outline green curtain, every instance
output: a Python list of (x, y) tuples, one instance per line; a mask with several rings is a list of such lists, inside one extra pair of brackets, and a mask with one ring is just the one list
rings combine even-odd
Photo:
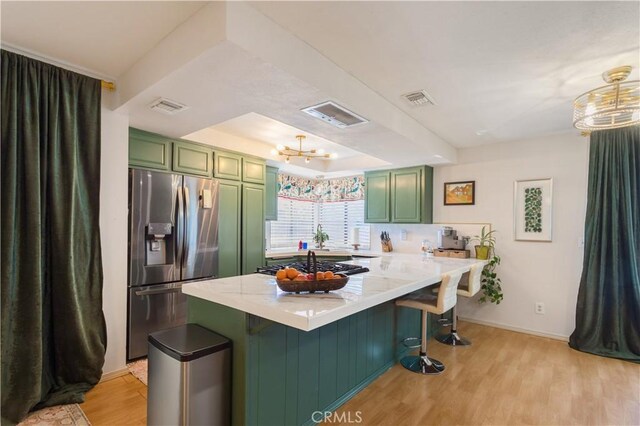
[(576, 314), (576, 328), (570, 338), (570, 346), (578, 350), (604, 356), (640, 362), (640, 126), (633, 126), (619, 129), (593, 132), (591, 136), (588, 187), (588, 198), (585, 231), (585, 244), (583, 270), (579, 290)]
[(2, 181), (1, 206), (1, 357), (2, 423), (14, 423), (24, 418), (30, 410), (46, 406), (83, 401), (84, 395), (101, 377), (106, 345), (106, 330), (102, 307), (102, 272), (99, 222), (101, 81), (3, 50), (1, 54), (1, 177)]

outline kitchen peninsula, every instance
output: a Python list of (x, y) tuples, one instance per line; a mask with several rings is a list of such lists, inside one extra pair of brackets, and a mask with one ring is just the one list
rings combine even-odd
[(351, 276), (346, 288), (326, 294), (291, 294), (280, 291), (272, 276), (256, 274), (190, 283), (183, 286), (183, 292), (188, 295), (188, 320), (220, 333), (233, 341), (232, 424), (311, 424), (313, 411), (333, 411), (393, 365), (406, 349), (400, 343), (404, 337), (420, 335), (420, 313), (415, 310), (395, 307), (393, 300), (403, 295), (439, 282), (443, 273), (467, 271), (478, 259), (447, 259), (398, 254), (384, 257), (354, 260), (349, 262), (369, 268), (370, 272)]

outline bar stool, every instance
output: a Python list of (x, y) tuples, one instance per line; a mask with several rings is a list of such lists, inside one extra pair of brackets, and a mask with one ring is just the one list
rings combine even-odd
[[(402, 306), (421, 310), (421, 318), (422, 322), (421, 331), (421, 343), (419, 356), (407, 356), (402, 358), (400, 362), (405, 368), (415, 373), (428, 374), (439, 374), (446, 368), (440, 361), (427, 357), (427, 323), (428, 313), (441, 314), (455, 306), (457, 298), (456, 289), (461, 277), (461, 273), (454, 274), (443, 274), (438, 294), (434, 294), (430, 292), (419, 291), (411, 293), (395, 301), (396, 306)], [(416, 338), (408, 338), (407, 340)]]
[[(481, 288), (481, 276), (484, 265), (472, 265), (468, 274), (468, 280), (461, 280), (457, 290), (457, 295), (470, 298), (474, 296)], [(464, 346), (472, 344), (469, 340), (461, 337), (457, 334), (457, 306), (453, 306), (452, 319), (451, 325), (451, 331), (447, 334), (436, 336), (436, 340), (442, 343), (453, 346)]]

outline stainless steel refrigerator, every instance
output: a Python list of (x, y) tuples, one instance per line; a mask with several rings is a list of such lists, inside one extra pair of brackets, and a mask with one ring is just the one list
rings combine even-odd
[(128, 318), (127, 347), (127, 360), (133, 360), (147, 355), (147, 338), (150, 333), (186, 323), (186, 297), (180, 290), (185, 281), (216, 277), (218, 270), (218, 184), (215, 180), (145, 170), (129, 169)]

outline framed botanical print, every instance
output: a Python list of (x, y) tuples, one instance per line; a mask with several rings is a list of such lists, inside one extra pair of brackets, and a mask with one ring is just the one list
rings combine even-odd
[(475, 181), (462, 181), (460, 182), (444, 182), (444, 205), (475, 205)]
[(544, 241), (548, 242), (552, 241), (552, 221), (553, 183), (551, 178), (546, 179), (524, 180), (516, 181), (514, 187), (514, 239), (521, 241)]

